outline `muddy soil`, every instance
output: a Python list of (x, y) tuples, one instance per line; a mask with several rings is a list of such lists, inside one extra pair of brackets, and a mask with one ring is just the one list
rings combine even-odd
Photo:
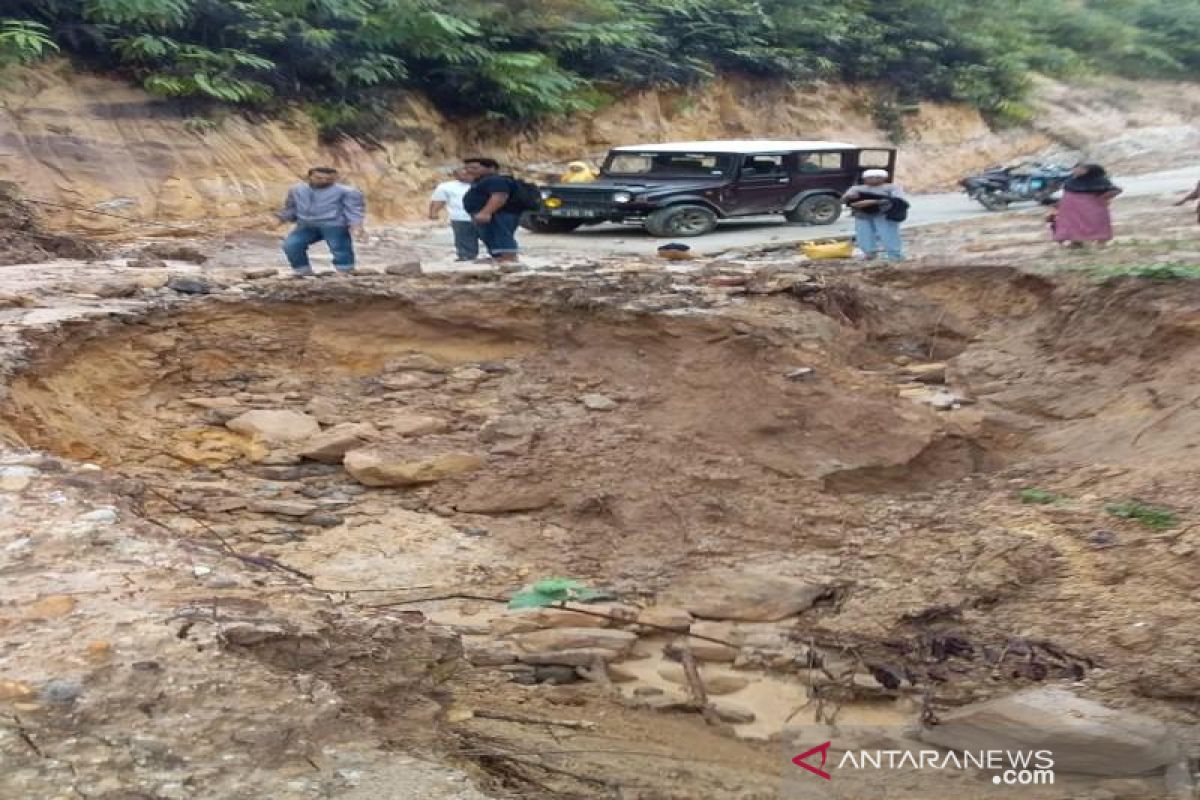
[[(466, 770), (495, 798), (775, 798), (787, 760), (781, 756), (796, 726), (856, 721), (897, 726), (1030, 684), (1063, 683), (1114, 706), (1136, 708), (1175, 722), (1195, 722), (1198, 577), (1193, 526), (1200, 286), (1125, 279), (1099, 284), (995, 267), (918, 267), (899, 270), (821, 270), (779, 265), (744, 282), (712, 280), (713, 271), (631, 273), (618, 278), (528, 276), (500, 286), (440, 282), (412, 292), (384, 279), (269, 287), (245, 297), (204, 299), (170, 312), (138, 314), (44, 336), (9, 381), (0, 430), (7, 441), (96, 466), (123, 512), (148, 523), (160, 541), (209, 549), (238, 567), (266, 568), (276, 589), (197, 571), (193, 596), (238, 618), (208, 645), (336, 697), (338, 724), (312, 718), (298, 728), (314, 742), (350, 742), (359, 723), (384, 747), (423, 752)], [(705, 622), (710, 636), (735, 645), (729, 661), (703, 664), (703, 680), (735, 687), (720, 697), (724, 720), (689, 711), (687, 683), (669, 677), (680, 636), (605, 619), (639, 636), (628, 657), (611, 666), (553, 670), (471, 656), (505, 643), (505, 599), (533, 579), (566, 575), (611, 595), (610, 616), (696, 601), (688, 580), (718, 568), (734, 575), (771, 573), (822, 588), (806, 610), (772, 622)], [(368, 445), (402, 461), (468, 455), (473, 465), (409, 487), (365, 487), (339, 462), (301, 456), (302, 446), (239, 433), (225, 424), (251, 410), (294, 411), (324, 426), (365, 425)], [(1158, 785), (1124, 782), (1112, 796), (1157, 797)], [(312, 700), (280, 698), (271, 713), (290, 718)], [(185, 618), (167, 628), (179, 643), (198, 633)]]
[(55, 257), (68, 258), (93, 258), (100, 255), (101, 249), (96, 245), (79, 237), (49, 232), (42, 224), (39, 213), (33, 206), (21, 199), (21, 193), (14, 184), (0, 180), (0, 266), (45, 261)]

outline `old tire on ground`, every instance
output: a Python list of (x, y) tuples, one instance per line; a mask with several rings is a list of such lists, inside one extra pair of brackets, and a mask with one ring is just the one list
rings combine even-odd
[(842, 204), (840, 198), (832, 195), (816, 195), (805, 199), (785, 215), (789, 222), (811, 225), (825, 225), (832, 224), (840, 218), (842, 211)]
[(663, 237), (686, 237), (703, 235), (715, 229), (719, 218), (711, 209), (698, 205), (677, 205), (658, 210), (649, 215), (645, 223), (646, 230), (654, 236)]
[(574, 231), (583, 224), (583, 220), (552, 218), (531, 214), (524, 214), (520, 220), (521, 227), (535, 233), (566, 233)]

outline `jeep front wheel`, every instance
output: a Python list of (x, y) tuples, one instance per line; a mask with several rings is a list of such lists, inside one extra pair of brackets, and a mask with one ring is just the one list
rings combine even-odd
[(716, 228), (718, 221), (717, 215), (711, 210), (703, 206), (695, 205), (678, 205), (658, 210), (648, 216), (645, 223), (646, 230), (654, 236), (663, 237), (689, 237), (707, 234)]
[(535, 233), (544, 233), (548, 234), (572, 232), (583, 224), (583, 220), (556, 218), (552, 218), (531, 214), (522, 215), (520, 223), (523, 228)]
[(839, 198), (829, 195), (819, 195), (806, 198), (794, 209), (785, 214), (789, 222), (813, 225), (825, 225), (832, 224), (838, 220), (842, 212), (842, 205)]

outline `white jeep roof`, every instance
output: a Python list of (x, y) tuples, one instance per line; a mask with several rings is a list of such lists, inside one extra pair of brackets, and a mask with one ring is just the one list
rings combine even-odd
[(860, 149), (857, 145), (845, 143), (816, 140), (715, 140), (632, 145), (613, 148), (616, 152), (663, 152), (751, 154), (755, 153)]

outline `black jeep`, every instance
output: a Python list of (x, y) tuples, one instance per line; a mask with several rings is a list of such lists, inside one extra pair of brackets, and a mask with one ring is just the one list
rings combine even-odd
[(850, 144), (820, 141), (747, 141), (694, 142), (618, 147), (609, 152), (598, 179), (590, 183), (548, 185), (542, 190), (542, 208), (524, 216), (523, 225), (534, 232), (565, 233), (584, 225), (612, 222), (643, 225), (652, 235), (668, 237), (698, 236), (712, 231), (721, 219), (782, 213), (789, 222), (818, 225), (835, 223), (842, 211), (840, 196), (860, 179), (863, 169), (882, 168), (894, 173), (896, 154), (895, 149), (858, 147)]

